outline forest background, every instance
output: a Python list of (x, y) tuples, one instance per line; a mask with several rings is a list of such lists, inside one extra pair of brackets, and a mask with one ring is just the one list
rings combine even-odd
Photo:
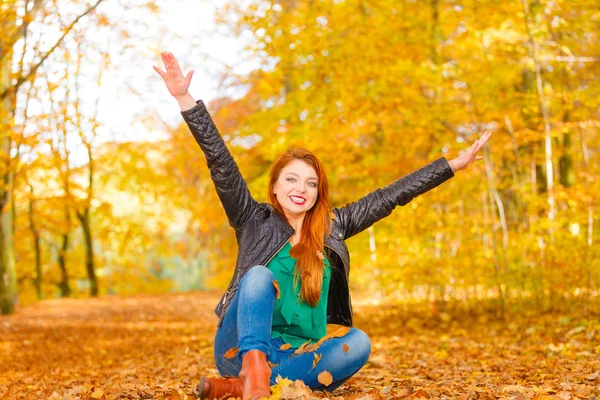
[[(600, 160), (600, 11), (595, 0), (553, 1), (393, 0), (231, 0), (214, 7), (217, 26), (247, 44), (237, 60), (254, 65), (242, 73), (231, 64), (211, 70), (212, 88), (218, 95), (208, 105), (255, 198), (265, 202), (269, 165), (289, 146), (306, 146), (324, 161), (331, 184), (332, 205), (342, 206), (440, 157), (452, 158), (487, 130), (494, 132), (480, 162), (348, 241), (352, 259), (351, 291), (363, 303), (427, 304), (439, 312), (488, 310), (500, 316), (508, 312), (572, 310), (598, 313), (600, 278), (598, 207)], [(87, 1), (8, 0), (0, 2), (0, 209), (0, 308), (4, 315), (42, 299), (224, 288), (232, 275), (236, 252), (235, 238), (214, 191), (203, 155), (176, 111), (150, 107), (153, 98), (169, 98), (151, 67), (174, 42), (184, 46), (176, 53), (186, 72), (193, 67), (200, 74), (214, 55), (197, 50), (203, 34), (174, 37), (162, 16), (175, 2), (95, 0)], [(102, 123), (101, 104), (109, 75), (122, 76), (115, 85), (132, 106), (132, 125), (113, 132)]]

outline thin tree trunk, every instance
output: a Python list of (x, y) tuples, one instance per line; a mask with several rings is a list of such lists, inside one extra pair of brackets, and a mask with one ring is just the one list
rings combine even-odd
[(36, 289), (37, 299), (40, 300), (43, 298), (42, 287), (42, 277), (41, 256), (40, 239), (40, 235), (38, 230), (35, 224), (34, 213), (34, 209), (35, 201), (33, 197), (34, 195), (34, 190), (32, 185), (30, 183), (30, 189), (31, 197), (29, 201), (29, 215), (30, 229), (32, 233), (34, 241), (35, 262), (36, 270), (36, 275), (34, 281), (34, 285)]
[[(496, 187), (489, 152), (489, 145), (484, 147), (483, 151), (485, 168), (487, 177), (489, 195), (491, 200), (493, 198), (497, 208), (499, 220), (503, 235), (502, 236), (502, 245), (503, 259), (502, 266), (504, 278), (500, 281), (504, 283), (504, 297), (501, 302), (501, 314), (504, 315), (505, 309), (505, 302), (509, 300), (508, 295), (508, 283), (507, 281), (509, 268), (508, 263), (508, 231), (502, 199), (500, 197)], [(494, 257), (494, 261), (497, 269), (500, 268), (500, 264), (496, 257), (495, 233), (493, 233)], [(490, 210), (493, 210), (492, 204), (490, 204)]]
[(588, 269), (587, 276), (589, 297), (595, 290), (595, 283), (593, 278), (592, 257), (591, 253), (592, 251), (594, 222), (594, 213), (592, 197), (589, 193), (589, 183), (592, 178), (589, 169), (589, 153), (583, 132), (583, 128), (579, 127), (581, 146), (584, 160), (585, 186), (585, 190), (588, 194), (587, 199), (587, 227), (588, 225), (587, 234), (587, 245), (588, 249), (585, 253), (585, 263)]
[(90, 283), (90, 295), (94, 297), (98, 296), (98, 285), (97, 278), (95, 273), (93, 244), (92, 235), (91, 231), (89, 213), (89, 208), (83, 213), (79, 213), (77, 214), (80, 221), (83, 229), (84, 237), (86, 248), (86, 269)]
[(531, 47), (531, 57), (534, 64), (536, 83), (539, 105), (544, 124), (545, 142), (545, 153), (546, 181), (548, 193), (548, 201), (549, 209), (548, 213), (549, 227), (549, 231), (552, 243), (554, 239), (554, 231), (555, 207), (553, 170), (552, 155), (552, 140), (548, 106), (546, 97), (544, 93), (540, 62), (539, 59), (539, 46), (532, 34), (531, 27), (531, 17), (529, 13), (529, 6), (526, 0), (522, 0), (528, 37)]
[(65, 206), (65, 230), (62, 234), (62, 242), (58, 257), (58, 262), (61, 274), (61, 280), (58, 285), (59, 289), (61, 293), (61, 297), (70, 297), (71, 293), (68, 274), (66, 264), (66, 253), (68, 248), (69, 242), (71, 220), (69, 207), (67, 203)]
[[(0, 101), (0, 314), (8, 314), (14, 312), (17, 301), (17, 284), (13, 243), (13, 207), (12, 188), (14, 179), (10, 156), (11, 142), (10, 134), (13, 124), (16, 95), (5, 96)], [(11, 42), (4, 47), (0, 46), (0, 93), (10, 89), (12, 85), (11, 77), (12, 73), (13, 50)], [(11, 32), (16, 29), (16, 11), (10, 9), (11, 5), (0, 2), (0, 11), (5, 17), (2, 23), (3, 32)]]

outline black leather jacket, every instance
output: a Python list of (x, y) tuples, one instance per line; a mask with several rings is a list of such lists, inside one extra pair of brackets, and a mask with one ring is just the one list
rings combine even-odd
[[(182, 111), (182, 115), (205, 155), (212, 179), (231, 226), (235, 229), (238, 246), (238, 253), (233, 278), (215, 310), (219, 318), (219, 327), (235, 293), (241, 279), (250, 268), (257, 265), (266, 265), (294, 234), (294, 230), (282, 216), (269, 204), (259, 203), (253, 199), (242, 176), (231, 154), (227, 148), (202, 101), (198, 101), (196, 106), (188, 110)], [(404, 206), (417, 196), (443, 183), (454, 175), (446, 159), (441, 158), (399, 179), (382, 189), (378, 189), (355, 202), (342, 207), (333, 209), (333, 217), (330, 235), (325, 238), (326, 252), (332, 266), (332, 275), (329, 292), (327, 314), (327, 323), (352, 326), (352, 309), (349, 292), (348, 281), (350, 267), (348, 250), (344, 241), (364, 230), (379, 220), (391, 214), (394, 208), (399, 205)]]

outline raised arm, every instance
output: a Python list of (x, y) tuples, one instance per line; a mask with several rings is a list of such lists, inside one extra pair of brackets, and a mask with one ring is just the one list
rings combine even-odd
[(154, 65), (155, 71), (162, 77), (169, 91), (177, 100), (181, 108), (181, 113), (184, 119), (204, 154), (217, 192), (228, 218), (230, 225), (236, 229), (243, 225), (246, 220), (258, 209), (258, 204), (252, 197), (238, 167), (213, 122), (211, 117), (202, 101), (195, 102), (188, 90), (194, 70), (190, 71), (185, 78), (178, 63), (172, 53), (161, 53), (162, 58), (167, 71), (163, 71)]
[(341, 228), (345, 239), (355, 235), (366, 229), (379, 220), (391, 214), (395, 207), (407, 205), (414, 198), (438, 186), (453, 176), (455, 172), (466, 168), (474, 161), (482, 158), (476, 154), (488, 141), (491, 135), (488, 131), (469, 148), (461, 152), (459, 156), (451, 161), (441, 158), (395, 181), (386, 187), (378, 189), (355, 202), (333, 210)]

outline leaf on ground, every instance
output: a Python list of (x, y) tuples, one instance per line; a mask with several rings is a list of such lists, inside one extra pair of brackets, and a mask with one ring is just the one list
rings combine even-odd
[(224, 354), (225, 358), (230, 359), (234, 357), (235, 357), (239, 350), (239, 348), (231, 348)]
[(349, 350), (349, 346), (345, 343), (344, 342), (343, 347), (344, 352), (348, 352)]
[(326, 386), (330, 386), (333, 381), (333, 379), (331, 373), (325, 370), (318, 375), (318, 382)]
[(95, 399), (99, 399), (103, 397), (104, 393), (103, 394), (103, 390), (99, 389), (92, 393), (91, 397)]
[(277, 300), (279, 300), (281, 295), (280, 293), (280, 289), (279, 284), (277, 280), (273, 280), (272, 283), (276, 290), (277, 296), (276, 295)]
[(416, 399), (418, 398), (422, 398), (429, 399), (430, 397), (428, 393), (424, 390), (423, 389), (419, 389), (414, 393), (412, 394), (412, 398)]
[(291, 344), (287, 343), (284, 344), (280, 346), (280, 350), (289, 350), (287, 349), (291, 348)]

